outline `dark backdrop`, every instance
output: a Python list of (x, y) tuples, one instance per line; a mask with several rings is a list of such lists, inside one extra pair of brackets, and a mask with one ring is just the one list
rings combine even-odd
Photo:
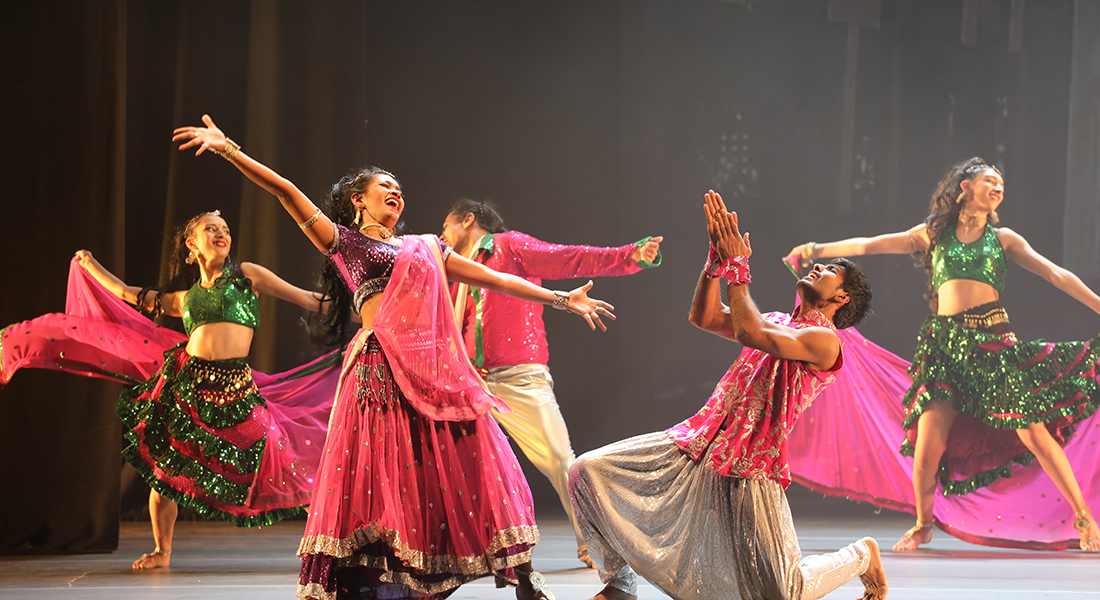
[[(200, 211), (221, 209), (234, 231), (237, 258), (261, 262), (299, 286), (313, 283), (321, 260), (279, 206), (218, 157), (181, 154), (170, 143), (171, 130), (208, 114), (247, 150), (317, 198), (345, 170), (371, 162), (396, 172), (407, 194), (406, 224), (411, 232), (438, 232), (448, 206), (460, 195), (496, 201), (510, 227), (552, 242), (619, 246), (648, 235), (664, 235), (664, 266), (629, 278), (598, 280), (593, 295), (614, 302), (619, 318), (606, 333), (591, 333), (578, 318), (551, 312), (546, 317), (556, 389), (578, 453), (624, 437), (667, 427), (697, 411), (740, 348), (691, 328), (685, 318), (707, 246), (700, 205), (708, 187), (721, 192), (753, 236), (754, 296), (764, 310), (790, 310), (795, 286), (778, 259), (797, 243), (902, 230), (923, 220), (930, 191), (947, 165), (976, 154), (1000, 164), (1008, 184), (1001, 219), (1056, 262), (1075, 259), (1088, 283), (1096, 284), (1096, 260), (1064, 253), (1067, 197), (1067, 182), (1086, 191), (1073, 200), (1096, 207), (1097, 66), (1080, 57), (1098, 47), (1092, 10), (1070, 0), (764, 0), (754, 1), (614, 0), (218, 1), (115, 0), (96, 3), (53, 1), (12, 5), (0, 14), (0, 159), (5, 229), (0, 245), (5, 260), (0, 324), (63, 309), (67, 262), (75, 250), (86, 247), (129, 283), (155, 283), (166, 233)], [(117, 544), (120, 427), (112, 409), (119, 386), (52, 372), (27, 372), (0, 393), (0, 547), (9, 552), (110, 550)], [(875, 287), (875, 314), (860, 331), (901, 356), (910, 354), (916, 329), (927, 312), (924, 277), (904, 255), (861, 259)], [(1003, 300), (1023, 338), (1075, 339), (1095, 330), (1095, 315), (1037, 278), (1013, 266)], [(267, 305), (252, 359), (260, 370), (286, 369), (313, 355), (295, 307)], [(1067, 176), (1068, 136), (1082, 122), (1093, 162)], [(560, 511), (548, 482), (525, 463), (540, 513)], [(553, 283), (564, 290), (582, 282)]]

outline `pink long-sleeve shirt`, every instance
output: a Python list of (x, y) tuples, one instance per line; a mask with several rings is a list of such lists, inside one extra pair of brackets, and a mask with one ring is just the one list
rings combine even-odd
[[(461, 325), (468, 352), (478, 368), (486, 370), (498, 367), (525, 364), (548, 364), (548, 347), (542, 315), (544, 305), (526, 301), (505, 294), (470, 286)], [(550, 244), (517, 231), (486, 235), (475, 251), (474, 259), (492, 269), (521, 277), (537, 285), (545, 279), (628, 275), (640, 271), (643, 267), (630, 260), (635, 244), (613, 247)], [(457, 297), (459, 284), (451, 284), (452, 301)]]

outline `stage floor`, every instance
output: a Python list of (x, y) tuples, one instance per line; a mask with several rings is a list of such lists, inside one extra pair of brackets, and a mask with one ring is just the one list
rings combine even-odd
[[(152, 548), (148, 523), (123, 523), (119, 552), (113, 554), (33, 557), (3, 557), (0, 561), (0, 597), (29, 599), (116, 600), (139, 599), (208, 600), (293, 598), (299, 562), (294, 554), (305, 522), (281, 523), (259, 529), (238, 529), (223, 523), (179, 522), (171, 568), (133, 573), (128, 566), (136, 557)], [(1043, 552), (987, 548), (961, 542), (937, 530), (929, 549), (907, 554), (883, 553), (892, 599), (929, 598), (970, 600), (1056, 598), (1100, 598), (1100, 555), (1087, 555), (1081, 552)], [(876, 515), (866, 504), (857, 516), (816, 509), (817, 505), (791, 502), (804, 554), (831, 551), (864, 535), (872, 535), (888, 548), (912, 522), (911, 516), (885, 511)], [(545, 574), (559, 600), (588, 599), (602, 587), (595, 572), (584, 568), (576, 560), (573, 536), (563, 517), (540, 521), (542, 540), (535, 552), (534, 566)], [(514, 599), (513, 591), (496, 589), (490, 577), (461, 587), (451, 598)], [(846, 599), (856, 598), (863, 589), (856, 579), (827, 597)], [(643, 582), (639, 597), (645, 600), (667, 598), (659, 590)], [(814, 517), (824, 513), (832, 515), (826, 520)]]

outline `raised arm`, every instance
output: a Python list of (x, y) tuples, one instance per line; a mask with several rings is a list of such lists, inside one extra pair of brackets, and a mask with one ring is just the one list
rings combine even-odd
[(311, 311), (325, 313), (327, 305), (322, 294), (294, 286), (281, 278), (268, 269), (258, 264), (245, 262), (241, 264), (242, 273), (252, 281), (253, 287), (258, 293), (269, 295), (294, 304)]
[(160, 294), (160, 309), (166, 314), (177, 317), (181, 315), (181, 301), (183, 292), (170, 293), (161, 295), (158, 291), (150, 291), (140, 298), (141, 305), (137, 306), (142, 289), (136, 286), (128, 285), (98, 262), (89, 250), (77, 250), (75, 255), (81, 266), (99, 282), (108, 291), (124, 301), (137, 307), (144, 312), (150, 313), (155, 310), (158, 297)]
[(1100, 314), (1100, 297), (1087, 286), (1072, 272), (1054, 263), (1034, 250), (1023, 236), (1003, 226), (996, 231), (1006, 256), (1029, 271), (1038, 275), (1094, 311)]
[[(718, 298), (718, 278), (711, 279), (704, 273), (701, 277), (692, 309), (692, 323), (701, 328), (749, 347), (786, 359), (802, 361), (819, 370), (831, 369), (839, 352), (839, 339), (830, 329), (819, 327), (797, 329), (774, 323), (764, 319), (751, 297), (746, 284), (732, 284), (727, 287), (729, 306), (723, 306)], [(751, 257), (751, 247), (748, 233), (742, 235), (739, 230), (737, 215), (727, 211), (719, 195), (711, 190), (706, 196), (704, 210), (707, 221), (708, 235), (717, 252), (718, 259), (724, 261), (733, 257)], [(722, 313), (727, 315), (728, 324), (720, 322)], [(698, 310), (699, 322), (694, 319)]]
[[(559, 293), (533, 284), (519, 277), (510, 274), (498, 272), (451, 252), (446, 261), (447, 277), (451, 280), (504, 293), (528, 301), (558, 306), (555, 301)], [(594, 284), (590, 282), (569, 292), (565, 310), (582, 316), (594, 331), (597, 326), (606, 332), (606, 328), (600, 316), (615, 319), (613, 313), (614, 307), (608, 303), (588, 297), (587, 292)]]
[(305, 234), (320, 251), (328, 251), (334, 243), (334, 229), (332, 223), (301, 190), (297, 188), (294, 184), (240, 150), (240, 146), (229, 140), (208, 115), (203, 115), (202, 120), (206, 127), (183, 127), (173, 130), (173, 141), (181, 142), (180, 151), (197, 146), (196, 157), (207, 150), (217, 153), (233, 164), (250, 180), (277, 197), (290, 216), (300, 224), (307, 223), (316, 216), (310, 227), (302, 228)]
[(857, 237), (834, 242), (824, 243), (808, 242), (795, 247), (787, 254), (786, 261), (800, 261), (805, 269), (817, 258), (830, 258), (874, 254), (906, 254), (926, 250), (930, 244), (925, 224), (921, 223), (905, 231), (880, 235), (872, 237)]

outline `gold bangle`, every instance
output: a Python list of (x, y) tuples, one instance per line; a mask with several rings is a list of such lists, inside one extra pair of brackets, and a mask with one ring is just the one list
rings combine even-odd
[(226, 136), (225, 144), (225, 148), (223, 151), (213, 150), (212, 151), (219, 156), (220, 156), (228, 161), (232, 162), (241, 148), (239, 144), (227, 137)]
[(322, 212), (319, 208), (310, 218), (303, 222), (298, 224), (301, 229), (306, 229), (310, 227), (315, 224)]

